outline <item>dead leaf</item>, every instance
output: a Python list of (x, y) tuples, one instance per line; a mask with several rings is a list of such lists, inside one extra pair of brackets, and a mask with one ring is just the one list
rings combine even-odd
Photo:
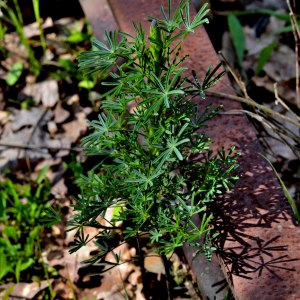
[(273, 51), (269, 59), (264, 66), (263, 69), (267, 74), (270, 77), (277, 82), (286, 81), (290, 80), (291, 78), (295, 78), (296, 74), (296, 65), (295, 67), (296, 56), (295, 52), (291, 48), (286, 45), (281, 45), (277, 47), (276, 51)]
[(79, 18), (81, 19), (77, 20), (73, 17), (65, 17), (58, 20), (54, 21), (54, 23), (64, 34), (65, 32), (63, 28), (65, 27), (71, 32), (75, 31), (76, 30), (79, 32), (81, 32), (84, 26), (84, 18)]
[[(43, 107), (39, 106), (41, 107), (33, 107), (29, 110), (25, 110), (11, 109), (10, 119), (11, 123), (10, 121), (5, 128), (6, 131), (16, 131), (20, 129), (25, 126), (33, 126), (36, 122), (36, 120), (40, 117), (43, 112)], [(48, 110), (43, 116), (39, 123), (41, 126), (45, 125), (47, 121), (51, 119), (53, 115), (52, 111)]]
[[(1, 44), (7, 51), (16, 56), (24, 60), (23, 62), (27, 62), (28, 57), (28, 53), (25, 48), (25, 47), (21, 42), (18, 34), (16, 33), (18, 32), (11, 32), (13, 33), (5, 34), (4, 36), (2, 40), (1, 39)], [(1, 65), (3, 62), (2, 60)], [(28, 62), (27, 65), (28, 67)]]
[[(25, 145), (31, 132), (30, 128), (25, 128), (15, 133), (11, 131), (4, 131), (1, 138), (0, 143), (15, 144), (20, 145)], [(30, 144), (34, 146), (45, 147), (50, 147), (59, 148), (61, 143), (57, 140), (51, 140), (49, 134), (41, 130), (41, 128), (37, 127), (32, 136)], [(0, 146), (1, 155), (0, 162), (0, 170), (7, 168), (14, 168), (17, 164), (17, 160), (19, 155), (20, 149), (13, 148), (13, 149), (5, 147)], [(40, 149), (34, 149), (26, 150), (24, 157), (28, 157), (31, 162), (36, 162), (42, 159), (50, 159), (51, 156), (46, 148), (42, 148)]]
[(59, 273), (63, 278), (68, 279), (66, 267), (67, 264), (68, 266), (69, 274), (71, 282), (75, 283), (79, 280), (79, 276), (78, 271), (80, 267), (84, 266), (81, 262), (90, 258), (92, 258), (91, 257), (90, 253), (99, 249), (98, 247), (94, 246), (84, 246), (75, 253), (71, 254), (69, 254), (68, 249), (64, 249), (63, 252), (63, 257), (58, 259), (54, 259), (49, 262), (49, 266), (59, 266), (63, 267), (63, 268), (59, 270)]
[(142, 283), (142, 274), (141, 269), (140, 267), (136, 267), (134, 271), (135, 272), (132, 272), (128, 278), (128, 281), (131, 285), (136, 286), (139, 284), (137, 283)]
[(86, 132), (89, 126), (86, 122), (88, 121), (84, 112), (80, 112), (75, 114), (76, 119), (70, 122), (63, 124), (62, 127), (65, 131), (64, 137), (68, 139), (73, 143), (75, 143), (82, 134)]
[[(37, 282), (27, 283), (16, 283), (14, 289), (10, 295), (7, 299), (8, 300), (15, 300), (16, 298), (21, 300), (30, 299), (34, 298), (37, 294), (38, 293), (43, 290), (49, 286), (47, 280), (44, 280), (40, 282), (40, 287)], [(15, 283), (8, 283), (8, 284), (0, 286), (0, 288), (4, 288), (5, 290), (0, 293), (0, 298), (2, 298), (9, 287), (13, 285)], [(50, 279), (50, 280), (51, 285), (54, 280), (55, 279)]]
[(66, 198), (67, 192), (68, 194), (68, 189), (65, 184), (65, 180), (66, 179), (62, 178), (53, 186), (52, 187), (50, 191), (55, 197), (55, 198), (60, 199)]
[(146, 299), (143, 293), (142, 292), (143, 288), (143, 284), (142, 283), (138, 283), (140, 284), (137, 284), (137, 288), (135, 292), (135, 299), (138, 300), (146, 300)]
[(58, 130), (56, 123), (54, 121), (50, 121), (47, 123), (47, 127), (50, 134), (55, 134)]
[(0, 125), (4, 125), (8, 122), (8, 118), (9, 114), (7, 111), (1, 111), (0, 109)]
[[(277, 88), (280, 99), (281, 98), (293, 104), (296, 104), (296, 97), (295, 84), (294, 80), (290, 81), (284, 82), (286, 81), (278, 82)], [(271, 79), (266, 75), (263, 77), (252, 77), (252, 81), (259, 87), (263, 87), (264, 88), (272, 93), (274, 93), (274, 85), (275, 81)]]
[(51, 62), (51, 61), (55, 56), (53, 52), (49, 49), (46, 49), (46, 51), (44, 55), (42, 56), (40, 60), (39, 59), (40, 64), (44, 65), (45, 64), (50, 64), (50, 62), (53, 66), (53, 64), (56, 65), (56, 62)]
[[(38, 22), (36, 22), (23, 26), (23, 30), (26, 37), (27, 38), (29, 39), (36, 36), (40, 35), (39, 25)], [(47, 28), (55, 26), (54, 25), (51, 17), (47, 17), (45, 21), (41, 20), (42, 24), (41, 26), (43, 30)]]
[[(54, 284), (54, 286), (53, 290), (59, 297), (59, 299), (69, 300), (73, 300), (74, 299), (73, 296), (72, 291), (68, 282), (64, 283), (60, 278), (59, 282), (56, 281)], [(76, 291), (78, 290), (76, 286), (77, 285), (73, 285), (73, 289)]]
[(69, 96), (64, 100), (68, 105), (73, 105), (74, 103), (78, 103), (80, 99), (78, 94), (73, 94), (75, 95)]
[(24, 100), (30, 97), (32, 97), (36, 103), (37, 105), (41, 100), (45, 107), (52, 107), (57, 103), (59, 99), (58, 84), (56, 79), (51, 78), (44, 81), (40, 82), (36, 84), (28, 85), (19, 93), (18, 98), (20, 100)]
[(147, 255), (144, 260), (144, 264), (145, 268), (148, 272), (151, 272), (157, 274), (165, 274), (165, 269), (162, 260), (155, 252), (151, 251), (147, 254)]
[(54, 122), (58, 124), (62, 123), (68, 119), (70, 115), (70, 112), (64, 109), (62, 105), (62, 101), (59, 101), (57, 105), (54, 110)]
[(58, 56), (68, 52), (67, 48), (65, 47), (62, 35), (54, 33), (47, 34), (45, 37), (47, 47), (51, 47), (55, 49), (55, 54), (58, 55)]

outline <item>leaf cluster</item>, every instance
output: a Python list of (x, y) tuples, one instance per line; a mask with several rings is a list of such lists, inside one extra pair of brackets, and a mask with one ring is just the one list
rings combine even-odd
[[(205, 234), (204, 244), (191, 244), (200, 248), (199, 253), (204, 252), (209, 259), (209, 242), (217, 235), (209, 236), (211, 229), (210, 222), (212, 216), (205, 213), (207, 203), (214, 201), (215, 196), (222, 193), (222, 185), (228, 190), (239, 177), (229, 174), (238, 167), (235, 160), (240, 154), (233, 154), (234, 146), (227, 155), (224, 149), (212, 158), (209, 146), (213, 142), (198, 130), (207, 126), (203, 123), (215, 116), (221, 107), (212, 109), (212, 103), (202, 112), (192, 100), (197, 94), (205, 98), (205, 90), (214, 85), (225, 73), (216, 74), (221, 65), (214, 69), (210, 66), (201, 84), (195, 71), (192, 71), (193, 81), (182, 75), (188, 70), (181, 65), (188, 56), (180, 57), (183, 42), (189, 33), (193, 33), (196, 28), (209, 20), (203, 19), (208, 11), (203, 7), (192, 21), (189, 10), (189, 1), (182, 0), (173, 15), (171, 12), (171, 0), (169, 0), (169, 10), (167, 14), (161, 7), (163, 21), (151, 17), (150, 36), (147, 38), (141, 23), (135, 24), (136, 36), (121, 32), (122, 40), (117, 44), (117, 32), (106, 33), (109, 47), (95, 39), (93, 43), (97, 51), (85, 52), (78, 56), (80, 69), (90, 69), (85, 75), (98, 72), (100, 76), (112, 66), (117, 66), (119, 74), (111, 73), (114, 82), (101, 83), (112, 87), (103, 97), (107, 97), (102, 106), (103, 111), (97, 119), (88, 123), (92, 132), (81, 140), (87, 154), (95, 157), (95, 166), (86, 176), (82, 175), (77, 182), (83, 192), (74, 198), (74, 214), (68, 223), (70, 230), (76, 229), (76, 239), (71, 252), (75, 252), (92, 240), (101, 252), (84, 263), (88, 265), (109, 264), (100, 260), (112, 249), (107, 242), (118, 229), (124, 241), (136, 239), (138, 234), (150, 234), (150, 242), (158, 244), (158, 254), (167, 255), (185, 243), (189, 243)], [(98, 234), (94, 237), (84, 236), (83, 229), (84, 225), (98, 229)], [(61, 216), (52, 210), (49, 214), (49, 226), (61, 221)], [(193, 214), (202, 214), (202, 225), (199, 229), (192, 221)], [(110, 220), (106, 218), (108, 208), (117, 208), (119, 213)], [(203, 154), (203, 162), (196, 161), (191, 158), (192, 153)], [(109, 226), (100, 225), (99, 217), (107, 221)], [(127, 108), (130, 102), (136, 104), (132, 112)], [(120, 259), (116, 256), (116, 263), (110, 263), (111, 267), (118, 265)], [(116, 222), (123, 225), (116, 227)]]
[(40, 171), (36, 180), (28, 182), (23, 186), (15, 184), (8, 178), (4, 181), (0, 181), (0, 223), (1, 227), (0, 234), (0, 281), (15, 279), (18, 283), (23, 278), (28, 278), (29, 270), (37, 270), (37, 249), (35, 241), (38, 238), (41, 227), (39, 223), (43, 214), (43, 210), (47, 208), (46, 202), (50, 194), (51, 184), (45, 175), (49, 168), (49, 164)]

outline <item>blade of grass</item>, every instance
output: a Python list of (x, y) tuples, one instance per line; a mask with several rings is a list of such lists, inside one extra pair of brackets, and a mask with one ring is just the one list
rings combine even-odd
[(46, 278), (47, 282), (49, 286), (50, 296), (51, 294), (51, 298), (52, 300), (55, 296), (55, 292), (54, 294), (51, 283), (49, 279), (49, 277), (47, 269), (44, 261), (42, 255), (41, 246), (39, 240), (39, 236), (37, 236), (37, 242), (39, 254), (41, 259), (42, 263)]
[(18, 1), (19, 0), (13, 0), (16, 11), (17, 11), (18, 19), (21, 25), (23, 26), (24, 24), (22, 15)]
[(7, 12), (10, 18), (14, 24), (15, 26), (21, 41), (25, 48), (28, 54), (31, 68), (33, 72), (36, 77), (39, 75), (40, 71), (40, 65), (39, 63), (34, 56), (34, 53), (28, 42), (23, 30), (23, 28), (18, 19), (16, 15), (12, 9), (8, 7), (4, 1), (0, 0), (0, 7), (3, 7)]
[(122, 282), (124, 293), (125, 291), (125, 296), (123, 295), (119, 292), (122, 297), (127, 300), (131, 300), (130, 299), (127, 292), (124, 282), (122, 278), (120, 270), (119, 271), (120, 277)]
[(72, 294), (73, 300), (76, 300), (76, 298), (74, 290), (72, 283), (70, 279), (68, 268), (68, 266), (66, 263), (66, 269), (67, 273), (68, 281)]
[(13, 290), (15, 287), (15, 285), (12, 285), (5, 293), (2, 298), (2, 300), (7, 300), (7, 298), (8, 298), (10, 294)]
[(40, 39), (42, 46), (44, 54), (46, 53), (46, 44), (43, 31), (41, 24), (40, 14), (39, 5), (39, 0), (32, 0), (34, 11), (35, 17), (39, 27), (40, 33)]
[(245, 45), (245, 39), (242, 26), (240, 22), (236, 16), (232, 14), (231, 13), (228, 17), (228, 25), (237, 56), (240, 67), (242, 67), (244, 55)]
[(230, 287), (229, 284), (225, 295), (224, 300), (228, 300), (229, 298), (230, 291)]
[(274, 41), (274, 42), (265, 47), (261, 52), (259, 57), (255, 74), (257, 77), (262, 70), (265, 64), (268, 60), (272, 52), (276, 46), (277, 45), (277, 41)]
[(291, 207), (299, 224), (300, 224), (300, 216), (296, 205), (294, 201), (288, 192), (283, 182), (272, 164), (265, 156), (259, 153), (259, 155), (266, 159), (274, 171), (285, 193)]

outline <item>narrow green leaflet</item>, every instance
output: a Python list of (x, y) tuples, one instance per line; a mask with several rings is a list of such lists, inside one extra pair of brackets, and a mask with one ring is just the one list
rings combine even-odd
[(240, 67), (242, 67), (244, 55), (245, 47), (245, 39), (242, 26), (239, 20), (235, 15), (231, 14), (228, 17), (228, 25), (229, 29), (232, 39)]
[(21, 62), (16, 62), (9, 71), (7, 76), (6, 83), (11, 86), (16, 84), (16, 83), (20, 77), (22, 73), (23, 69), (23, 63)]
[(274, 41), (263, 49), (260, 54), (258, 61), (256, 70), (255, 75), (256, 76), (258, 76), (262, 70), (265, 64), (268, 60), (271, 55), (272, 51), (273, 51), (277, 44), (277, 41)]

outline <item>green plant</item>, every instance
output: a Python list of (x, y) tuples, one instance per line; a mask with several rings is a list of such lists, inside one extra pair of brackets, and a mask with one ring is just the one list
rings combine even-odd
[(15, 285), (13, 285), (9, 288), (7, 289), (9, 290), (7, 290), (2, 298), (2, 300), (7, 300), (7, 299), (11, 293), (14, 289)]
[(34, 267), (37, 261), (36, 254), (38, 252), (35, 241), (41, 230), (39, 220), (42, 216), (42, 212), (46, 207), (45, 203), (48, 198), (50, 191), (50, 182), (45, 178), (45, 174), (49, 166), (47, 166), (39, 172), (37, 180), (28, 183), (24, 186), (13, 184), (11, 180), (0, 182), (0, 222), (1, 226), (0, 237), (0, 281), (8, 280), (12, 278), (19, 282), (21, 278), (26, 279), (29, 274), (29, 269)]
[[(168, 1), (169, 9), (168, 16), (162, 7), (163, 21), (151, 17), (150, 35), (147, 39), (141, 24), (134, 24), (136, 36), (121, 32), (122, 40), (117, 44), (117, 32), (111, 33), (105, 32), (109, 43), (109, 47), (94, 39), (94, 44), (99, 50), (82, 53), (79, 59), (81, 69), (94, 68), (85, 75), (98, 71), (100, 76), (113, 65), (118, 66), (120, 75), (110, 73), (115, 82), (101, 84), (113, 86), (111, 90), (102, 96), (110, 96), (109, 100), (103, 101), (102, 109), (108, 112), (99, 114), (99, 120), (88, 122), (94, 132), (81, 140), (88, 155), (99, 155), (105, 157), (86, 176), (82, 175), (78, 183), (81, 189), (81, 195), (74, 197), (74, 214), (69, 222), (70, 230), (76, 229), (76, 238), (70, 253), (75, 252), (92, 240), (102, 252), (83, 262), (87, 266), (107, 266), (108, 270), (120, 264), (120, 255), (114, 252), (115, 246), (109, 246), (108, 241), (116, 234), (120, 234), (125, 241), (139, 239), (140, 235), (149, 234), (151, 243), (158, 243), (158, 252), (165, 264), (169, 298), (171, 298), (170, 280), (167, 255), (185, 242), (189, 243), (206, 233), (207, 241), (216, 237), (218, 233), (208, 236), (208, 232), (212, 229), (209, 225), (212, 216), (205, 213), (207, 203), (212, 202), (216, 194), (221, 194), (222, 185), (228, 190), (239, 177), (228, 175), (238, 167), (235, 160), (241, 154), (233, 154), (234, 147), (226, 154), (224, 148), (213, 157), (209, 147), (212, 143), (199, 129), (207, 127), (204, 123), (216, 115), (221, 107), (211, 110), (212, 103), (201, 114), (197, 104), (192, 103), (192, 99), (200, 94), (205, 99), (205, 90), (215, 85), (225, 72), (215, 76), (221, 64), (213, 70), (211, 64), (201, 85), (194, 69), (192, 81), (182, 75), (188, 69), (180, 66), (188, 57), (178, 58), (182, 48), (181, 44), (189, 33), (193, 33), (195, 28), (209, 21), (203, 17), (208, 13), (205, 4), (191, 23), (189, 11), (189, 1), (182, 0), (172, 16), (171, 11), (171, 0)], [(106, 219), (106, 212), (109, 207), (120, 207), (119, 213), (110, 222), (124, 221), (122, 227), (100, 225), (97, 218)], [(56, 213), (52, 208), (46, 212), (45, 221), (51, 226), (61, 220), (61, 213)], [(83, 230), (84, 225), (100, 229), (95, 237), (85, 236)], [(197, 254), (203, 253), (210, 259), (209, 247), (206, 241), (203, 245), (191, 244), (199, 248)], [(199, 229), (193, 222), (191, 216), (202, 213), (202, 223)], [(110, 250), (115, 258), (115, 263), (101, 260)], [(192, 153), (202, 154), (204, 160), (200, 162), (190, 158)], [(125, 108), (130, 101), (135, 101), (136, 107), (132, 113)], [(119, 57), (127, 61), (120, 66), (116, 65)], [(188, 225), (192, 225), (193, 229), (188, 232)], [(146, 46), (150, 40), (150, 49)], [(113, 233), (114, 228), (120, 231)]]
[[(42, 46), (44, 54), (46, 53), (46, 44), (44, 35), (42, 25), (41, 27), (41, 22), (39, 6), (39, 0), (32, 0), (32, 2), (34, 10), (35, 17), (37, 22), (39, 26), (40, 34), (40, 39)], [(16, 1), (18, 0), (14, 0)]]
[[(25, 48), (28, 54), (30, 63), (30, 66), (33, 72), (36, 77), (39, 75), (40, 71), (40, 65), (36, 58), (35, 58), (33, 49), (30, 46), (24, 33), (22, 25), (23, 20), (18, 18), (13, 10), (9, 7), (7, 5), (4, 1), (0, 0), (0, 8), (3, 7), (6, 11), (7, 12), (10, 19), (14, 24), (21, 41)], [(15, 4), (18, 3), (17, 0), (14, 0)], [(18, 8), (17, 11), (19, 12)], [(18, 15), (20, 18), (19, 14)]]

